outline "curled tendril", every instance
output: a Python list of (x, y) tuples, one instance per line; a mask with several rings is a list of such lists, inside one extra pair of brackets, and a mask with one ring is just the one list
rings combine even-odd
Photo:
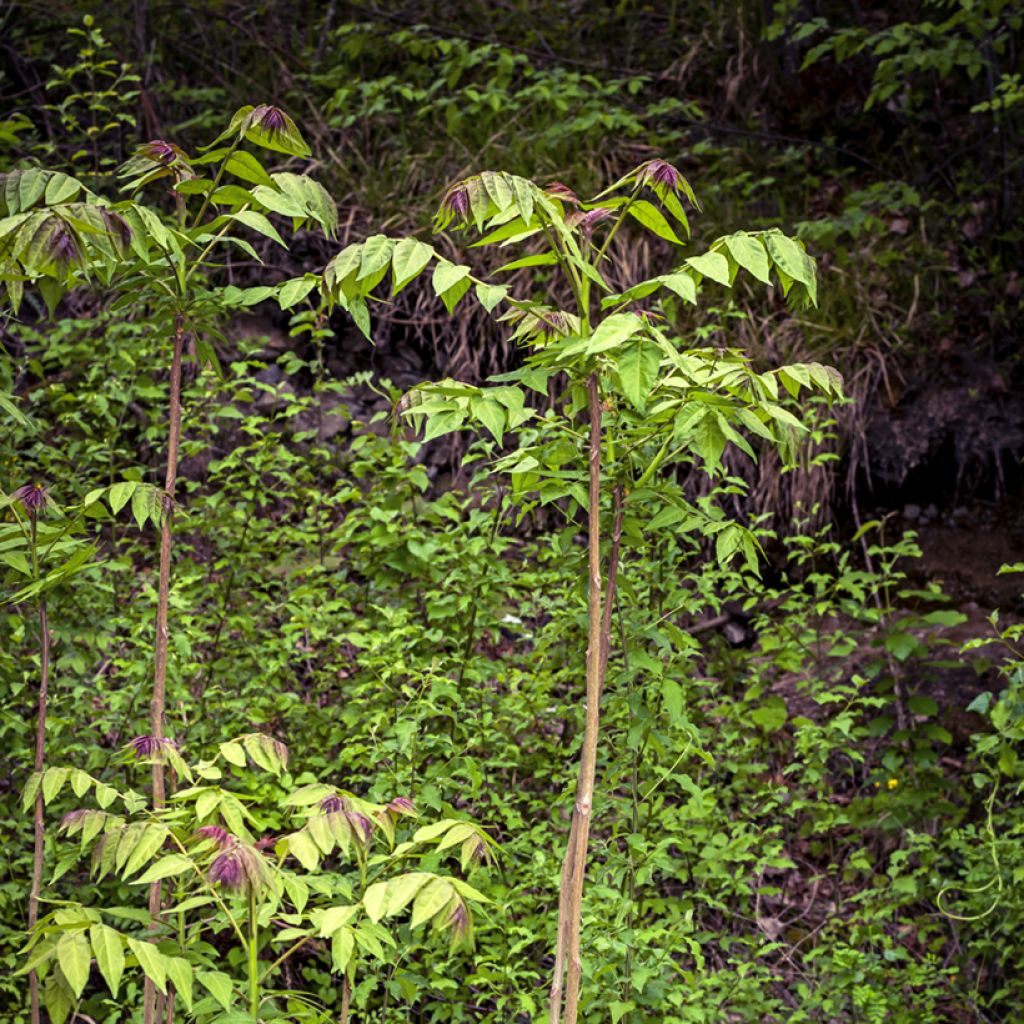
[[(936, 903), (941, 913), (953, 920), (964, 922), (976, 922), (984, 919), (993, 913), (1002, 901), (1004, 886), (1001, 866), (998, 855), (997, 840), (993, 823), (993, 809), (998, 789), (998, 778), (993, 784), (992, 790), (986, 802), (986, 831), (989, 837), (988, 848), (993, 864), (994, 875), (985, 884), (978, 886), (963, 886), (953, 883), (942, 888), (937, 895)], [(977, 895), (990, 890), (995, 885), (996, 891), (994, 899), (986, 909), (975, 915), (961, 915), (948, 910), (943, 904), (946, 894), (955, 891), (967, 895)]]

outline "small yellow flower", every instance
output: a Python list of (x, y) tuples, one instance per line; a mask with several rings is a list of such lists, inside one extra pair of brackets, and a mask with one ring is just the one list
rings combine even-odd
[(899, 780), (895, 778), (889, 778), (887, 782), (887, 787), (890, 791), (896, 789), (899, 784)]

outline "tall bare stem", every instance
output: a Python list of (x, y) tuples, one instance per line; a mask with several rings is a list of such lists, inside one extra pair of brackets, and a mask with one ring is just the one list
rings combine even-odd
[[(38, 699), (37, 726), (34, 766), (35, 773), (42, 773), (44, 762), (45, 738), (50, 658), (50, 641), (45, 600), (41, 598), (39, 602), (40, 656), (41, 661), (40, 684)], [(37, 923), (44, 854), (44, 824), (42, 786), (36, 793), (34, 816), (34, 841), (33, 872), (28, 907), (28, 925), (30, 932)], [(34, 969), (29, 975), (31, 1024), (41, 1024), (40, 1009), (38, 977)], [(33, 518), (33, 551), (35, 548), (35, 522)]]
[[(582, 969), (580, 942), (582, 896), (595, 784), (601, 690), (609, 646), (610, 618), (603, 614), (602, 595), (600, 508), (602, 414), (598, 374), (594, 371), (588, 381), (588, 403), (590, 423), (588, 517), (588, 640), (586, 666), (586, 716), (572, 826), (562, 871), (555, 971), (551, 993), (550, 1018), (553, 1023), (575, 1024), (577, 1019)], [(561, 1012), (562, 978), (565, 974), (564, 1016)]]
[[(154, 679), (150, 715), (150, 733), (157, 747), (152, 767), (152, 802), (154, 810), (160, 810), (165, 804), (165, 784), (162, 754), (166, 692), (166, 677), (168, 642), (168, 621), (173, 519), (173, 505), (178, 464), (181, 412), (181, 371), (185, 333), (183, 315), (175, 316), (169, 402), (169, 436), (165, 482), (165, 505), (161, 534), (157, 616), (154, 656)], [(157, 989), (147, 976), (144, 991), (144, 1024), (155, 1024), (162, 1016), (158, 1004)], [(155, 924), (161, 916), (161, 883), (157, 880), (151, 884), (149, 894), (149, 910)]]

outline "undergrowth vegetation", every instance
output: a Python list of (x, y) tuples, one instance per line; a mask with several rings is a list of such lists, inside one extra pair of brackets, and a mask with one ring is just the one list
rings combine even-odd
[[(1006, 144), (1018, 120), (1020, 14), (1001, 1), (856, 15), (827, 4), (581, 8), (554, 48), (545, 31), (563, 4), (466, 5), (458, 26), (439, 4), (320, 4), (306, 22), (282, 4), (208, 6), (209, 24), (194, 25), (187, 5), (85, 15), (77, 3), (7, 21), (3, 78), (23, 99), (0, 125), (0, 429), (0, 1016), (13, 1022), (258, 1022), (748, 1024), (992, 1024), (1024, 1017), (1021, 934), (1024, 631), (1011, 608), (982, 615), (922, 572), (916, 535), (873, 507), (864, 482), (899, 483), (931, 441), (871, 447), (868, 425), (945, 352), (935, 339), (972, 332), (983, 308), (990, 336), (971, 351), (979, 366), (1002, 365), (1020, 308), (1014, 266), (1019, 166)], [(952, 451), (956, 481), (982, 480), (997, 497), (1013, 482), (1013, 437), (988, 447), (966, 418)], [(970, 401), (1008, 402), (995, 375)], [(54, 13), (68, 15), (43, 61)], [(926, 157), (937, 131), (948, 159)]]

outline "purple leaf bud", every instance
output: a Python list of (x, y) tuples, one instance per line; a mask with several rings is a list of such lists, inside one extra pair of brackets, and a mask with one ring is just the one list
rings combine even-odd
[(349, 805), (346, 799), (336, 794), (321, 799), (320, 808), (325, 813), (334, 813), (347, 810)]
[(269, 105), (259, 105), (250, 113), (250, 122), (266, 131), (273, 136), (287, 133), (288, 123), (287, 116), (279, 108)]
[(464, 903), (460, 899), (454, 907), (451, 912), (448, 919), (448, 925), (452, 931), (454, 941), (460, 941), (466, 937), (468, 933), (470, 920), (468, 911)]
[(58, 218), (48, 242), (48, 251), (53, 260), (62, 268), (67, 268), (78, 262), (80, 258), (80, 254), (78, 244), (70, 227)]
[(131, 241), (131, 228), (121, 215), (101, 207), (101, 214), (108, 231), (117, 241), (122, 248), (127, 248)]
[(240, 888), (245, 880), (245, 875), (237, 844), (216, 857), (210, 867), (208, 874), (208, 881), (212, 884), (220, 883), (225, 889), (236, 890)]
[(65, 830), (86, 815), (87, 809), (76, 809), (65, 814), (62, 819), (59, 828)]
[(155, 162), (168, 165), (174, 162), (176, 158), (185, 156), (183, 152), (177, 145), (158, 139), (146, 143), (141, 146), (138, 153)]
[(553, 181), (546, 186), (544, 190), (546, 194), (552, 197), (574, 205), (578, 205), (579, 201), (577, 194), (570, 188), (562, 183), (557, 181)]
[(346, 816), (349, 823), (352, 827), (354, 832), (361, 840), (364, 844), (368, 844), (374, 828), (373, 824), (367, 816), (357, 812), (348, 812)]
[(23, 485), (13, 492), (12, 498), (20, 503), (29, 516), (35, 518), (45, 505), (47, 498), (47, 492), (41, 483)]
[(138, 760), (152, 759), (159, 755), (164, 748), (178, 746), (173, 740), (166, 738), (159, 738), (148, 735), (142, 735), (131, 740), (126, 748), (131, 750)]
[(612, 211), (606, 208), (600, 207), (589, 210), (579, 218), (577, 223), (583, 233), (589, 237), (597, 224), (613, 216)]
[(225, 827), (214, 825), (209, 825), (198, 828), (194, 835), (202, 839), (210, 840), (222, 850), (228, 848), (236, 842), (235, 838)]
[(660, 187), (673, 191), (677, 190), (682, 179), (680, 172), (670, 164), (660, 159), (654, 159), (643, 165), (637, 177), (640, 183), (656, 188)]
[(465, 219), (469, 210), (469, 195), (466, 186), (460, 182), (450, 187), (442, 200), (442, 209), (454, 216)]
[(388, 810), (398, 814), (414, 816), (418, 813), (412, 800), (408, 797), (400, 796), (391, 800), (387, 806)]

